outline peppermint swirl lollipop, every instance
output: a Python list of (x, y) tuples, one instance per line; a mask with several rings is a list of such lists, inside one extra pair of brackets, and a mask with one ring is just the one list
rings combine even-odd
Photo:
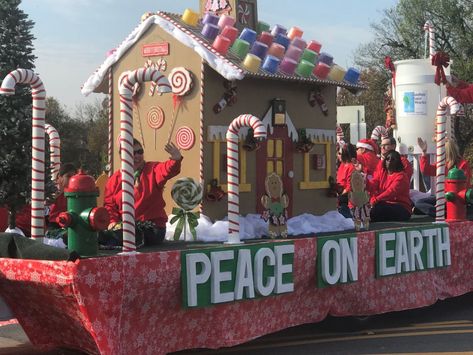
[(175, 67), (171, 72), (168, 77), (170, 83), (171, 83), (173, 95), (174, 94), (178, 96), (183, 96), (189, 93), (193, 86), (193, 81), (191, 72), (183, 67)]
[(197, 183), (194, 179), (190, 178), (179, 178), (175, 183), (172, 188), (171, 192), (171, 196), (178, 206), (187, 211), (191, 210), (198, 206), (202, 199), (203, 193), (201, 185)]

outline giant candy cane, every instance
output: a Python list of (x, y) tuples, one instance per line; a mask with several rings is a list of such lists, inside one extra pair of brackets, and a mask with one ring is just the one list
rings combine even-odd
[(426, 36), (428, 30), (429, 40), (429, 58), (432, 59), (432, 58), (435, 54), (435, 30), (431, 22), (432, 21), (426, 21), (426, 23), (424, 25), (424, 31), (426, 31)]
[(166, 77), (158, 71), (151, 68), (140, 68), (123, 74), (119, 81), (120, 107), (120, 135), (121, 167), (122, 189), (122, 212), (123, 234), (123, 252), (132, 252), (136, 250), (135, 239), (134, 175), (133, 136), (133, 105), (132, 100), (133, 88), (136, 83), (143, 83), (148, 81), (157, 82), (158, 86), (158, 92), (171, 92), (171, 87)]
[(375, 141), (377, 141), (381, 138), (383, 139), (388, 137), (388, 133), (386, 127), (379, 125), (374, 128), (371, 135), (371, 139)]
[(7, 95), (13, 95), (15, 92), (15, 87), (17, 83), (30, 84), (32, 91), (33, 108), (32, 113), (32, 180), (31, 197), (32, 201), (31, 218), (31, 235), (33, 239), (41, 239), (44, 235), (44, 186), (45, 164), (45, 104), (46, 92), (43, 84), (41, 80), (32, 70), (26, 69), (18, 69), (9, 73), (3, 80), (0, 90), (0, 94)]
[(257, 117), (248, 114), (244, 115), (241, 115), (234, 119), (230, 125), (226, 133), (227, 147), (227, 173), (228, 195), (228, 212), (229, 230), (228, 244), (235, 244), (240, 243), (239, 228), (239, 155), (238, 146), (239, 136), (238, 134), (241, 127), (249, 127), (253, 129), (253, 134), (256, 139), (262, 139), (266, 138), (266, 130), (263, 124)]
[(45, 123), (45, 131), (49, 138), (50, 157), (51, 177), (51, 181), (56, 181), (59, 173), (61, 161), (61, 156), (60, 145), (61, 143), (59, 135), (56, 129), (52, 125)]
[(446, 155), (445, 150), (446, 128), (446, 119), (447, 109), (449, 109), (450, 115), (454, 115), (460, 110), (460, 106), (454, 98), (447, 96), (441, 100), (438, 106), (436, 117), (436, 139), (437, 143), (436, 148), (436, 153), (437, 157), (436, 162), (436, 175), (437, 179), (436, 186), (436, 221), (445, 221), (445, 188), (444, 184), (445, 180), (445, 171)]

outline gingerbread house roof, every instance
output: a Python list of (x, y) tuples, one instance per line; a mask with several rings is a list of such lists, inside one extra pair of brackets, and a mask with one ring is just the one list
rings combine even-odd
[(186, 24), (182, 21), (180, 15), (163, 12), (157, 12), (156, 14), (149, 17), (134, 29), (130, 34), (87, 80), (80, 91), (86, 96), (93, 92), (107, 92), (108, 84), (108, 69), (114, 65), (141, 37), (151, 26), (157, 25), (176, 39), (183, 44), (192, 49), (197, 53), (215, 70), (222, 76), (228, 80), (241, 80), (246, 77), (287, 81), (324, 85), (339, 86), (355, 92), (366, 88), (364, 85), (330, 80), (325, 80), (319, 79), (313, 75), (307, 78), (302, 77), (296, 74), (290, 75), (279, 72), (272, 74), (261, 69), (255, 73), (246, 70), (241, 64), (241, 60), (229, 51), (227, 55), (223, 55), (219, 53), (212, 48), (212, 43), (201, 34), (202, 26), (193, 27)]

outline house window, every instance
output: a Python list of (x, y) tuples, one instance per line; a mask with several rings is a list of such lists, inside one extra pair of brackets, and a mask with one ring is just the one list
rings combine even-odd
[[(217, 179), (219, 184), (226, 193), (227, 191), (227, 168), (226, 163), (227, 159), (226, 154), (226, 142), (221, 140), (212, 141), (213, 151), (213, 179)], [(251, 184), (247, 183), (247, 154), (246, 150), (242, 148), (242, 141), (239, 144), (239, 192), (251, 192)]]
[[(321, 143), (315, 143), (314, 147), (310, 153), (304, 153), (303, 170), (303, 181), (299, 182), (299, 187), (301, 190), (310, 189), (318, 189), (329, 188), (329, 184), (328, 180), (331, 174), (331, 142), (323, 142)], [(317, 169), (317, 167), (314, 163), (315, 155), (322, 155), (322, 153), (325, 157), (325, 169)]]

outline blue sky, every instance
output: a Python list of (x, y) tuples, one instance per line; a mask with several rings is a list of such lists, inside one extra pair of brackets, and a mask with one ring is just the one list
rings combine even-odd
[[(182, 14), (187, 7), (199, 11), (199, 0), (22, 0), (21, 8), (35, 23), (33, 34), (35, 38), (36, 70), (44, 82), (48, 95), (57, 98), (71, 113), (79, 102), (89, 103), (102, 97), (93, 93), (86, 99), (80, 92), (80, 87), (103, 61), (108, 50), (117, 47), (138, 24), (143, 13), (161, 10)], [(280, 24), (288, 28), (296, 26), (304, 30), (304, 40), (316, 39), (323, 44), (322, 50), (334, 55), (334, 61), (345, 67), (353, 65), (353, 53), (360, 44), (370, 41), (372, 37), (370, 23), (379, 21), (382, 15), (382, 10), (394, 6), (398, 0), (332, 0), (328, 1), (312, 0), (258, 0), (258, 19), (272, 25)]]

